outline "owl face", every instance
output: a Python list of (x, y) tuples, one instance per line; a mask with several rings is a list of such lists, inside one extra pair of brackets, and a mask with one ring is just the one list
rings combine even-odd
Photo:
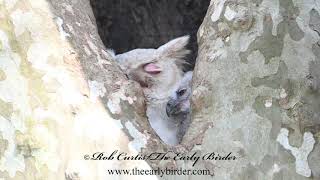
[(163, 45), (157, 49), (137, 49), (121, 54), (115, 56), (116, 61), (120, 64), (120, 66), (131, 79), (137, 81), (143, 87), (150, 88), (154, 86), (162, 86), (166, 85), (169, 86), (173, 86), (176, 82), (178, 76), (180, 77), (182, 73), (182, 68), (178, 65), (189, 52), (185, 47), (187, 45), (189, 37), (185, 36), (173, 40)]

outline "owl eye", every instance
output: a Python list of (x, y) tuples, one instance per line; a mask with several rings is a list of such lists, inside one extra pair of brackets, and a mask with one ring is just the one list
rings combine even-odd
[(186, 93), (186, 89), (184, 88), (185, 89), (181, 89), (176, 92), (178, 96), (182, 96)]
[(154, 63), (147, 63), (149, 64), (145, 64), (143, 67), (144, 71), (150, 74), (159, 74), (161, 71), (162, 73), (162, 71), (161, 67)]

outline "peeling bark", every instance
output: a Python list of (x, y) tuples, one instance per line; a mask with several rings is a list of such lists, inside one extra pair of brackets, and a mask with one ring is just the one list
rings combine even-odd
[[(264, 0), (260, 1), (236, 1), (214, 0), (211, 4), (203, 23), (198, 32), (199, 46), (199, 54), (194, 72), (193, 95), (193, 123), (191, 127), (199, 127), (205, 123), (212, 122), (213, 126), (205, 132), (203, 143), (197, 149), (203, 151), (210, 150), (218, 152), (234, 152), (238, 158), (236, 162), (215, 162), (215, 178), (220, 180), (229, 179), (300, 179), (319, 179), (319, 160), (320, 155), (319, 148), (320, 99), (319, 78), (319, 37), (318, 28), (320, 22), (319, 15), (320, 6), (318, 1), (281, 0), (277, 1)], [(190, 129), (185, 142), (197, 136), (196, 129)]]
[(0, 144), (0, 177), (6, 179), (104, 179), (108, 178), (107, 168), (131, 168), (136, 166), (151, 169), (145, 161), (136, 161), (132, 163), (113, 161), (84, 161), (84, 155), (99, 152), (110, 153), (117, 149), (126, 152), (132, 156), (143, 150), (148, 152), (151, 148), (163, 148), (158, 138), (149, 127), (144, 112), (144, 98), (139, 86), (132, 81), (128, 81), (105, 48), (98, 35), (92, 11), (88, 1), (52, 1), (48, 2), (44, 0), (36, 1), (31, 0), (17, 1), (0, 1), (0, 97), (1, 108), (0, 115)]

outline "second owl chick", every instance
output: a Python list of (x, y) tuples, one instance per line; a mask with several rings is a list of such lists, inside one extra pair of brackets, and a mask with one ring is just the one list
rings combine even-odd
[(182, 79), (177, 84), (176, 89), (171, 95), (167, 104), (166, 109), (167, 114), (170, 118), (173, 123), (177, 126), (178, 130), (177, 134), (178, 142), (180, 143), (189, 126), (191, 119), (190, 112), (191, 114), (190, 107), (191, 90), (192, 80), (192, 71), (190, 71), (185, 73)]

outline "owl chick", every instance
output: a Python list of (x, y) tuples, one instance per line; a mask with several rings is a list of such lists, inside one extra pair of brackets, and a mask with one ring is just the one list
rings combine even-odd
[(191, 93), (192, 75), (192, 71), (190, 71), (185, 73), (181, 81), (177, 83), (177, 87), (176, 89), (169, 98), (169, 100), (166, 107), (166, 112), (168, 116), (176, 125), (178, 128), (177, 136), (178, 140), (178, 142), (181, 142), (184, 135), (189, 126), (191, 120), (190, 113), (190, 101)]
[(189, 40), (189, 36), (183, 36), (170, 41), (156, 49), (137, 49), (121, 54), (115, 56), (115, 60), (120, 64), (120, 66), (128, 76), (129, 78), (138, 82), (142, 86), (146, 100), (147, 108), (146, 113), (150, 124), (157, 134), (166, 144), (175, 145), (179, 143), (178, 136), (178, 128), (174, 122), (166, 115), (166, 108), (169, 97), (176, 87), (177, 83), (181, 81), (183, 75), (182, 66), (180, 66), (184, 63), (183, 59), (190, 51), (185, 48)]

